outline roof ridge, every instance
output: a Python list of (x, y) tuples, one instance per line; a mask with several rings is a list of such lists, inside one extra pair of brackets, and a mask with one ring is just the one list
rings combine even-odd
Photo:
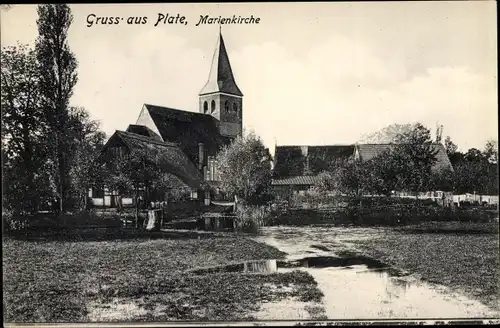
[(180, 109), (161, 105), (156, 105), (148, 103), (144, 103), (144, 104), (146, 107), (150, 106), (163, 109), (178, 111), (184, 113), (192, 114), (207, 117), (211, 117), (213, 116), (204, 113), (187, 110)]
[(177, 143), (161, 141), (145, 136), (131, 132), (124, 131), (120, 130), (116, 130), (117, 133), (121, 134), (125, 134), (126, 136), (144, 141), (170, 147), (178, 147)]

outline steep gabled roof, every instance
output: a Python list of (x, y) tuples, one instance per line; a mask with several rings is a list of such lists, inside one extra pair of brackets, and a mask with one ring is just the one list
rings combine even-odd
[(120, 145), (124, 145), (130, 152), (148, 150), (146, 153), (151, 155), (151, 159), (154, 160), (154, 155), (157, 154), (162, 157), (165, 171), (176, 175), (182, 181), (192, 188), (202, 188), (203, 184), (203, 178), (200, 173), (178, 146), (174, 143), (159, 141), (155, 139), (130, 132), (119, 131), (115, 131), (101, 151), (104, 152), (108, 149)]
[(203, 143), (208, 154), (214, 154), (223, 146), (230, 143), (232, 139), (220, 135), (218, 127), (219, 122), (213, 116), (200, 113), (187, 111), (149, 104), (144, 104), (164, 141), (178, 142), (180, 147), (188, 156), (193, 163), (197, 163), (198, 151), (198, 144)]
[(186, 122), (201, 121), (205, 122), (212, 123), (216, 121), (216, 119), (210, 115), (205, 114), (197, 112), (183, 110), (169, 107), (150, 104), (144, 104), (150, 113), (156, 116), (160, 117), (164, 119), (170, 119), (175, 120), (181, 122)]
[(153, 131), (144, 125), (130, 124), (125, 132), (129, 132), (141, 135), (155, 139), (160, 141), (162, 140), (160, 136), (159, 136)]
[(173, 142), (166, 142), (156, 139), (131, 132), (116, 130), (115, 133), (118, 137), (124, 141), (126, 145), (130, 147), (131, 150), (135, 149), (139, 149), (142, 147), (150, 148), (154, 146), (167, 147), (178, 147), (178, 144)]
[(199, 95), (210, 94), (210, 93), (221, 92), (227, 93), (239, 96), (243, 96), (235, 81), (222, 35), (223, 34), (219, 34), (214, 55), (212, 60), (212, 64), (207, 83), (200, 92)]
[(356, 147), (359, 157), (360, 160), (366, 161), (370, 160), (388, 150), (391, 148), (391, 144), (357, 144)]
[[(370, 160), (377, 156), (381, 154), (385, 151), (390, 149), (394, 144), (356, 144), (357, 151), (359, 155), (359, 159), (365, 161)], [(453, 169), (450, 161), (445, 149), (443, 145), (439, 143), (435, 143), (433, 146), (434, 150), (437, 151), (436, 158), (436, 162), (433, 167), (433, 170), (448, 169)]]

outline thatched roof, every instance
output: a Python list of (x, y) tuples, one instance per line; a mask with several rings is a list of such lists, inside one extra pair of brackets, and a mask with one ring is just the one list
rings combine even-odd
[(311, 186), (317, 183), (319, 180), (318, 176), (293, 176), (291, 177), (280, 178), (274, 179), (272, 181), (272, 185), (277, 186), (299, 185)]
[(177, 144), (159, 141), (155, 139), (129, 132), (120, 131), (116, 131), (107, 142), (102, 151), (107, 152), (110, 148), (117, 147), (126, 147), (130, 152), (140, 151), (150, 155), (152, 161), (156, 161), (158, 154), (162, 160), (161, 162), (166, 172), (173, 174), (190, 187), (200, 189), (204, 188), (203, 177), (194, 165), (180, 149)]

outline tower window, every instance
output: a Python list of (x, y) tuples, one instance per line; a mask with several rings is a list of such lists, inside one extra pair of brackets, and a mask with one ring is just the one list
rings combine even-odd
[(228, 112), (230, 111), (230, 106), (228, 101), (225, 101), (225, 111)]
[(203, 112), (206, 114), (208, 111), (208, 104), (206, 100), (203, 105)]
[(211, 113), (213, 113), (216, 109), (216, 104), (214, 100), (212, 100), (211, 103)]
[(233, 103), (233, 110), (236, 114), (238, 111), (238, 107), (237, 103)]

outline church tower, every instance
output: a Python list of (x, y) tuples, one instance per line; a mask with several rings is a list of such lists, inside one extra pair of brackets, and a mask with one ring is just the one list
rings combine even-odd
[(212, 116), (219, 120), (219, 130), (221, 135), (231, 137), (235, 137), (242, 134), (242, 117), (243, 119), (242, 104), (243, 95), (235, 81), (221, 32), (219, 34), (208, 80), (199, 94), (199, 109), (201, 113), (207, 114)]

